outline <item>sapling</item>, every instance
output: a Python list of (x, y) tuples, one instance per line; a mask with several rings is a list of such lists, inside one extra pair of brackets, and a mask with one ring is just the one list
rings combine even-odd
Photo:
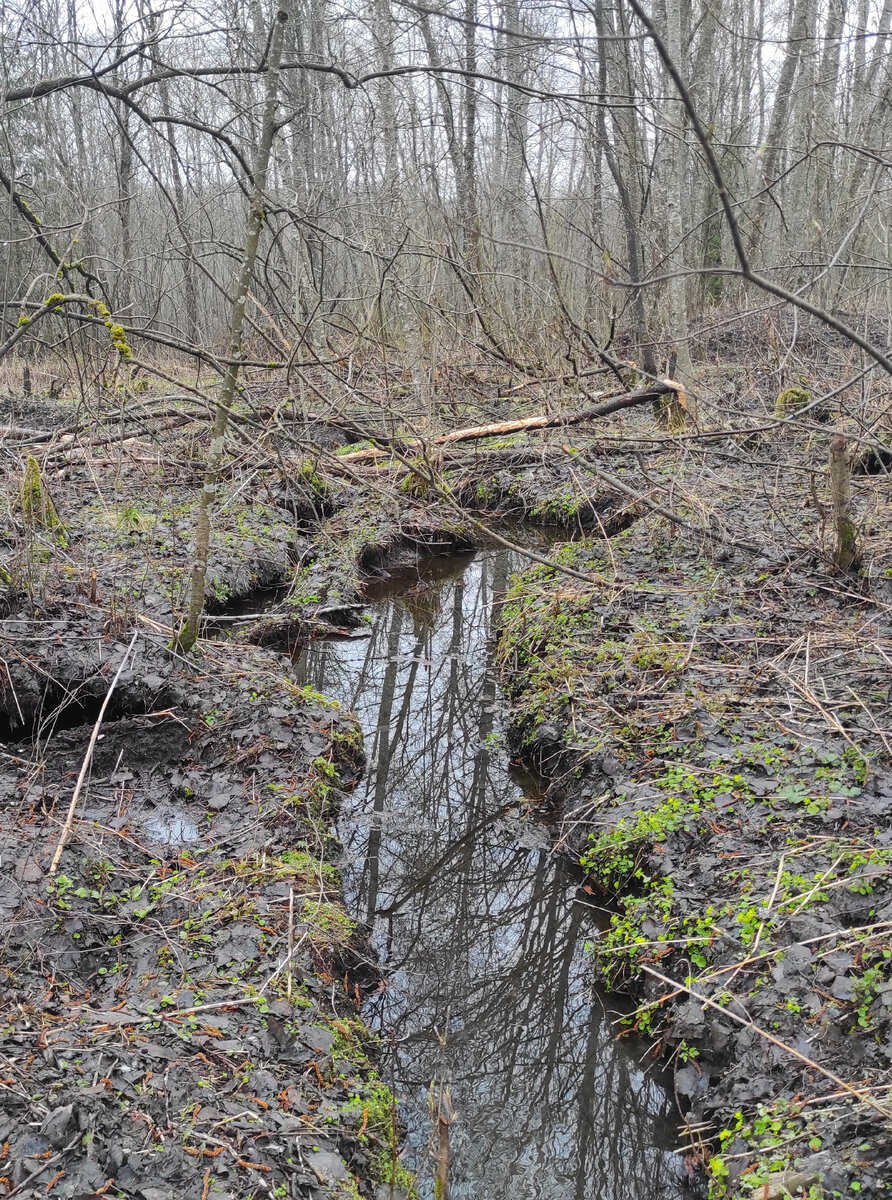
[(288, 5), (282, 0), (274, 17), (267, 62), (266, 89), (262, 128), (253, 166), (253, 184), (243, 254), (234, 282), (229, 331), (229, 357), (218, 396), (206, 460), (204, 480), (200, 495), (195, 537), (195, 557), (192, 570), (190, 597), (186, 620), (177, 638), (179, 649), (189, 652), (198, 637), (199, 623), (204, 607), (209, 554), (212, 509), (216, 498), (229, 416), (237, 394), (240, 364), (243, 356), (243, 334), (248, 297), (253, 281), (260, 237), (266, 220), (265, 193), (273, 140), (276, 130), (280, 65), (284, 40), (284, 28), (290, 14)]
[(834, 566), (840, 571), (849, 571), (855, 564), (858, 557), (855, 526), (852, 517), (850, 469), (846, 451), (846, 439), (838, 434), (830, 440), (830, 477), (835, 539), (833, 557)]

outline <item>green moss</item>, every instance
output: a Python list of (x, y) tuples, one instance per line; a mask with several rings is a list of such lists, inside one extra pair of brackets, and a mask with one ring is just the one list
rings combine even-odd
[(541, 520), (550, 521), (555, 521), (560, 524), (567, 524), (575, 517), (586, 502), (586, 498), (580, 495), (575, 491), (571, 489), (554, 494), (535, 506), (531, 511), (532, 516)]
[(126, 335), (123, 325), (112, 321), (111, 313), (105, 304), (97, 300), (92, 300), (88, 303), (90, 308), (102, 322), (109, 332), (110, 340), (122, 359), (126, 361), (132, 359), (132, 351), (126, 339)]
[(302, 902), (301, 920), (306, 928), (308, 939), (319, 951), (339, 955), (344, 952), (356, 936), (357, 924), (349, 916), (341, 903), (326, 900), (306, 899)]
[(299, 469), (300, 477), (319, 498), (323, 498), (327, 496), (329, 491), (327, 483), (316, 471), (313, 464), (308, 461), (304, 461)]
[(39, 465), (34, 457), (29, 455), (26, 462), (26, 466), (20, 494), (22, 512), (31, 523), (51, 533), (58, 544), (65, 545), (67, 541), (65, 526), (60, 518), (41, 478)]
[(362, 757), (364, 745), (362, 731), (356, 723), (348, 728), (336, 727), (329, 730), (329, 735), (336, 757), (352, 764)]
[(801, 386), (792, 386), (779, 393), (775, 403), (775, 416), (780, 419), (794, 415), (808, 405), (811, 401), (811, 394), (809, 390)]
[(120, 355), (122, 359), (127, 360), (132, 359), (132, 351), (127, 341), (124, 328), (121, 324), (105, 322), (108, 329), (111, 341), (113, 345)]
[(431, 468), (417, 459), (418, 463), (418, 470), (410, 469), (400, 483), (400, 492), (418, 499), (423, 499), (429, 492), (431, 484), (427, 474)]
[(836, 557), (839, 563), (846, 569), (855, 562), (857, 557), (856, 526), (850, 519), (844, 519), (838, 524), (837, 531), (838, 544)]
[(308, 881), (317, 879), (330, 888), (338, 888), (340, 884), (340, 875), (337, 869), (332, 863), (321, 860), (302, 850), (283, 851), (279, 859), (280, 866)]
[(399, 1129), (397, 1102), (390, 1088), (371, 1071), (367, 1080), (353, 1092), (345, 1111), (348, 1119), (360, 1132), (359, 1139), (370, 1151), (370, 1171), (373, 1182), (393, 1185), (408, 1192), (410, 1197), (415, 1197), (414, 1177), (398, 1159)]
[(302, 849), (286, 850), (277, 856), (266, 853), (256, 853), (239, 860), (230, 860), (222, 865), (240, 877), (245, 878), (255, 885), (269, 880), (282, 879), (298, 879), (321, 893), (340, 887), (340, 874), (332, 863), (325, 861)]

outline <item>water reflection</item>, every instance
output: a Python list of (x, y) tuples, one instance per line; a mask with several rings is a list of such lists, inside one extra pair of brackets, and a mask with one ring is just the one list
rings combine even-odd
[[(576, 899), (577, 884), (550, 856), (548, 832), (523, 814), (521, 786), (497, 743), (504, 715), (489, 656), (498, 601), (512, 567), (508, 551), (488, 551), (430, 565), (410, 584), (405, 580), (378, 589), (369, 639), (312, 644), (301, 663), (310, 683), (357, 712), (366, 736), (370, 769), (343, 817), (348, 903), (372, 926), (374, 945), (389, 972), (390, 987), (366, 1006), (365, 1017), (381, 1032), (389, 1056), (384, 1076), (393, 1078), (409, 1128), (408, 1166), (419, 1168), (430, 1150), (430, 1082), (443, 1080), (450, 1088), (457, 1118), (452, 1130), (452, 1200), (649, 1200), (683, 1195), (678, 1160), (668, 1152), (675, 1119), (667, 1098), (615, 1036), (589, 983), (584, 944), (588, 911)], [(432, 1196), (433, 1183), (423, 1183), (422, 1196)]]

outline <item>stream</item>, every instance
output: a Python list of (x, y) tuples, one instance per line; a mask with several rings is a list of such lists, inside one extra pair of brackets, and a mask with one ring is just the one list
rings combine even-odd
[(406, 1126), (405, 1164), (420, 1173), (419, 1192), (427, 1200), (433, 1195), (430, 1094), (448, 1087), (456, 1117), (451, 1129), (450, 1200), (675, 1200), (687, 1194), (680, 1160), (672, 1151), (678, 1119), (671, 1097), (642, 1063), (642, 1043), (617, 1041), (612, 1008), (594, 990), (585, 942), (597, 926), (575, 874), (552, 855), (550, 829), (528, 811), (537, 785), (510, 766), (503, 742), (506, 708), (492, 663), (497, 604), (518, 561), (507, 550), (484, 550), (472, 555), (432, 559), (369, 589), (371, 624), (353, 637), (316, 640), (303, 650), (297, 665), (307, 682), (358, 714), (369, 760), (365, 777), (344, 808), (338, 831), (346, 848), (343, 872), (347, 904), (355, 918), (367, 923), (389, 985), (363, 1005), (363, 1017), (382, 1039), (381, 1076), (394, 1088)]

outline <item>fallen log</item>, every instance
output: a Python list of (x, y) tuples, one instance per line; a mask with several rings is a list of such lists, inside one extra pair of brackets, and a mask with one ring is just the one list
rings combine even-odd
[[(542, 414), (531, 417), (456, 430), (427, 439), (410, 439), (402, 443), (401, 449), (417, 448), (424, 445), (437, 446), (510, 434), (578, 424), (604, 417), (618, 411), (654, 401), (665, 395), (680, 392), (680, 385), (672, 381), (666, 381), (647, 388), (609, 396), (593, 407), (575, 412), (559, 414)], [(386, 457), (392, 451), (376, 448), (371, 448), (337, 456), (339, 463), (365, 461)]]

